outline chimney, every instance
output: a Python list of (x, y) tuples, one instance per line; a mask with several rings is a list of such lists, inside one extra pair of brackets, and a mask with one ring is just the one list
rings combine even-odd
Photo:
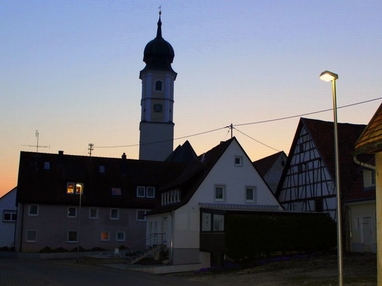
[(122, 157), (122, 164), (121, 169), (122, 175), (126, 175), (126, 157), (127, 157), (125, 153), (123, 153), (121, 159)]

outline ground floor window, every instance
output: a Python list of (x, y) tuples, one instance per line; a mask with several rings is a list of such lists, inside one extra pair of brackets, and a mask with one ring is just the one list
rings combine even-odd
[(67, 242), (72, 243), (77, 243), (78, 241), (78, 232), (76, 231), (68, 231)]
[(119, 232), (116, 232), (116, 241), (125, 241), (125, 232), (121, 231), (117, 231)]
[(37, 231), (35, 230), (27, 230), (26, 233), (26, 241), (29, 242), (36, 242), (37, 240)]
[(105, 231), (101, 232), (101, 241), (110, 241), (110, 232), (108, 231)]

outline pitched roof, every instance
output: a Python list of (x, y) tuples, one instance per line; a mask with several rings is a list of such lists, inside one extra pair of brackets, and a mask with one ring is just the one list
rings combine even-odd
[(181, 192), (181, 201), (175, 204), (164, 206), (159, 207), (151, 211), (150, 214), (154, 214), (168, 212), (176, 209), (184, 205), (189, 201), (216, 163), (220, 158), (229, 146), (236, 138), (234, 137), (221, 143), (213, 148), (207, 152), (199, 156), (191, 163), (187, 167), (177, 179), (166, 185), (160, 190), (163, 191), (174, 189), (179, 189)]
[(286, 158), (286, 156), (285, 152), (281, 151), (266, 157), (253, 162), (254, 167), (255, 167), (260, 174), (260, 175), (264, 177), (275, 163), (278, 158), (284, 154)]
[(182, 145), (179, 145), (168, 157), (165, 161), (168, 162), (180, 162), (190, 164), (197, 156), (194, 150), (188, 140)]
[[(180, 163), (175, 163), (154, 161), (134, 160), (124, 158), (107, 158), (69, 155), (28, 152), (20, 152), (20, 158), (18, 184), (17, 201), (24, 203), (69, 204), (78, 204), (78, 196), (67, 194), (66, 189), (68, 182), (84, 183), (84, 189), (82, 197), (82, 204), (87, 205), (150, 208), (157, 206), (159, 196), (156, 191), (156, 198), (151, 199), (136, 197), (136, 186), (151, 186), (157, 189), (177, 177), (187, 165)], [(121, 195), (112, 195), (112, 188), (120, 189)], [(49, 162), (49, 169), (44, 168), (45, 162)], [(100, 172), (100, 166), (103, 166), (104, 172)]]
[[(287, 162), (287, 166), (289, 166), (292, 156), (302, 129), (305, 128), (309, 133), (317, 149), (331, 176), (334, 181), (335, 175), (335, 161), (334, 138), (334, 123), (332, 122), (318, 120), (305, 118), (301, 118), (290, 150)], [(354, 145), (357, 139), (365, 128), (365, 125), (360, 124), (338, 123), (338, 136), (339, 154), (341, 189), (341, 194), (346, 194), (360, 175), (358, 167), (353, 160)], [(278, 190), (279, 191), (288, 168), (286, 167), (282, 176)], [(369, 157), (364, 157), (362, 161), (367, 161)]]
[(382, 104), (381, 104), (367, 126), (364, 130), (355, 144), (355, 148), (358, 154), (363, 153), (374, 153), (378, 152), (382, 150)]

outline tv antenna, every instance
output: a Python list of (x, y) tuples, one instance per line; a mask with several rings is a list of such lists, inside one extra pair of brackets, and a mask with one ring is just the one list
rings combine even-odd
[(36, 147), (36, 153), (38, 153), (38, 149), (41, 148), (50, 148), (50, 146), (43, 146), (39, 145), (39, 133), (37, 129), (35, 133), (35, 134), (37, 141), (36, 145), (21, 145), (23, 146), (32, 147)]
[(94, 144), (93, 143), (89, 143), (88, 146), (88, 153), (91, 158), (92, 152), (94, 149)]

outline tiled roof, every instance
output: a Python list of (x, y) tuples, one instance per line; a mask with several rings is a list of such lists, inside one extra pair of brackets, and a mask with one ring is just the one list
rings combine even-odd
[(266, 157), (253, 162), (253, 164), (256, 169), (259, 173), (260, 175), (264, 177), (275, 163), (278, 158), (284, 154), (286, 158), (285, 152), (281, 151)]
[[(365, 125), (361, 125), (345, 123), (338, 123), (338, 134), (339, 156), (341, 188), (342, 193), (347, 192), (352, 186), (360, 174), (358, 170), (358, 165), (355, 164), (353, 160), (354, 145), (357, 139), (365, 128)], [(325, 163), (333, 179), (335, 178), (335, 162), (334, 139), (334, 126), (333, 122), (329, 122), (304, 118), (301, 118), (300, 122), (309, 132), (321, 157)]]
[(233, 140), (237, 140), (234, 136), (233, 138), (221, 143), (207, 152), (199, 156), (191, 163), (187, 167), (183, 172), (178, 178), (162, 188), (161, 191), (163, 191), (175, 189), (179, 189), (181, 193), (181, 201), (176, 204), (164, 206), (159, 207), (151, 211), (150, 214), (154, 214), (168, 212), (176, 209), (184, 205), (189, 201), (200, 185), (222, 155), (226, 150)]
[(378, 109), (361, 135), (355, 144), (355, 148), (358, 154), (365, 153), (374, 153), (378, 152), (382, 150), (382, 103)]
[[(136, 186), (151, 186), (157, 189), (176, 178), (185, 169), (185, 164), (165, 162), (137, 160), (122, 158), (107, 158), (69, 155), (28, 152), (21, 152), (20, 157), (17, 198), (18, 202), (26, 203), (67, 204), (78, 204), (78, 196), (66, 194), (66, 187), (68, 182), (76, 182), (85, 184), (82, 199), (82, 204), (89, 205), (124, 207), (151, 208), (156, 206), (159, 201), (158, 190), (154, 199), (136, 197)], [(120, 188), (121, 196), (112, 195), (111, 188)], [(49, 169), (44, 168), (45, 162), (49, 162)], [(104, 173), (99, 171), (101, 165), (104, 169)]]

